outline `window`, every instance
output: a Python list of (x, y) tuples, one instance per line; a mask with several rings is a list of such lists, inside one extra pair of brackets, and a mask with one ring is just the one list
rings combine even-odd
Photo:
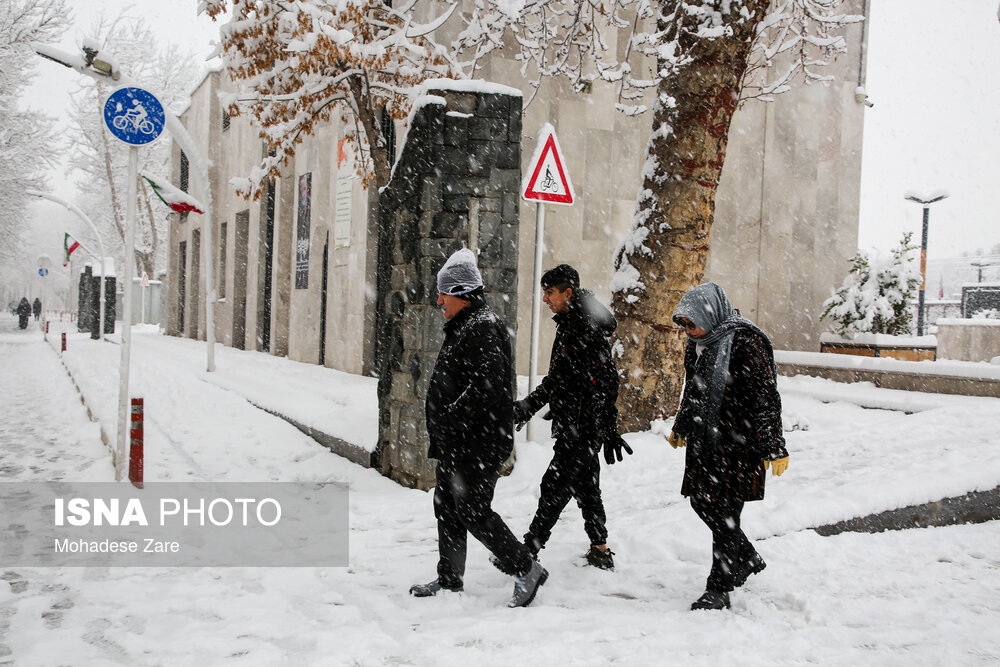
[(188, 159), (185, 153), (181, 150), (180, 157), (180, 172), (179, 176), (180, 188), (183, 192), (188, 192), (189, 184), (189, 164)]
[(227, 281), (226, 276), (227, 250), (227, 229), (228, 225), (225, 222), (220, 225), (220, 237), (219, 241), (220, 249), (220, 256), (218, 280), (218, 295), (220, 299), (225, 298), (226, 294), (226, 285)]
[[(188, 192), (189, 182), (189, 164), (188, 159), (185, 153), (181, 150), (180, 155), (180, 172), (179, 177), (180, 189), (185, 192)], [(185, 222), (189, 214), (186, 212), (180, 214), (180, 222)]]

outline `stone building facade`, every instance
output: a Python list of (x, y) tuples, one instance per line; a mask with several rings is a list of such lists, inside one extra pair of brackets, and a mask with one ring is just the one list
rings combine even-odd
[(376, 460), (384, 474), (408, 486), (427, 489), (434, 485), (434, 470), (426, 456), (428, 445), (424, 403), (434, 364), (443, 341), (444, 318), (437, 304), (437, 274), (453, 251), (468, 247), (477, 253), (488, 304), (506, 323), (516, 341), (517, 316), (518, 202), (520, 185), (521, 95), (515, 88), (498, 91), (496, 85), (485, 89), (455, 81), (446, 89), (430, 89), (416, 112), (390, 183), (380, 193), (378, 203), (380, 246), (377, 275), (376, 360), (379, 373), (380, 429)]
[[(236, 196), (228, 179), (249, 174), (261, 158), (262, 143), (244, 117), (226, 118), (216, 97), (219, 90), (232, 90), (223, 73), (211, 73), (196, 90), (182, 120), (211, 160), (210, 178), (215, 206), (214, 254), (219, 298), (215, 311), (217, 339), (224, 344), (263, 351), (356, 373), (375, 373), (375, 338), (377, 235), (367, 214), (377, 195), (362, 188), (341, 148), (337, 124), (325, 125), (305, 141), (269, 196), (250, 203)], [(827, 84), (797, 85), (768, 103), (751, 100), (740, 105), (734, 118), (719, 192), (706, 278), (720, 282), (743, 313), (760, 324), (780, 349), (818, 350), (821, 303), (840, 282), (848, 259), (856, 252), (864, 103), (857, 90), (864, 80), (864, 27), (854, 23), (843, 31), (849, 52), (830, 65), (833, 81)], [(565, 262), (579, 267), (583, 284), (607, 300), (615, 250), (631, 225), (651, 119), (648, 114), (630, 118), (615, 110), (615, 88), (596, 82), (588, 92), (575, 93), (562, 81), (545, 81), (523, 112), (520, 149), (521, 169), (533, 153), (537, 130), (547, 121), (555, 126), (579, 203), (570, 207), (547, 207), (543, 267)], [(204, 339), (204, 273), (200, 260), (201, 215), (171, 222), (167, 333)], [(517, 329), (530, 330), (535, 204), (518, 200)], [(516, 61), (494, 57), (477, 75), (530, 93)], [(545, 369), (554, 326), (542, 322), (539, 366)], [(516, 346), (517, 373), (527, 374), (529, 339), (522, 334)], [(181, 151), (174, 147), (173, 182), (183, 184)], [(302, 180), (308, 181), (308, 224), (302, 224)], [(844, 12), (864, 14), (866, 0), (847, 0)]]

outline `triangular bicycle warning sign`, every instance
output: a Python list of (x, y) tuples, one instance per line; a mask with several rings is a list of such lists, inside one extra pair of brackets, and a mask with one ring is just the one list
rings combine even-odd
[(525, 200), (556, 204), (571, 205), (575, 202), (575, 196), (566, 165), (553, 126), (547, 122), (539, 132), (537, 144), (522, 187), (522, 196)]

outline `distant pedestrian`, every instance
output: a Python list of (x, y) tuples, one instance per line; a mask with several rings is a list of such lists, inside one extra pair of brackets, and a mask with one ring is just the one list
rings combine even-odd
[(443, 309), (445, 337), (427, 389), (426, 416), (430, 445), (428, 456), (437, 460), (434, 508), (437, 520), (439, 557), (436, 580), (410, 587), (410, 593), (417, 597), (433, 596), (442, 590), (463, 591), (468, 536), (469, 532), (492, 553), (495, 566), (516, 579), (510, 607), (528, 606), (549, 576), (491, 507), (502, 464), (513, 450), (513, 374), (511, 345), (506, 325), (485, 303), (482, 279), (471, 250), (464, 249), (452, 254), (437, 276), (438, 304)]
[(34, 317), (35, 321), (38, 321), (42, 310), (42, 304), (39, 298), (36, 296), (32, 305), (32, 310)]
[(524, 538), (525, 544), (535, 556), (545, 546), (561, 513), (573, 497), (581, 510), (590, 547), (585, 557), (589, 565), (608, 570), (614, 569), (613, 553), (607, 546), (606, 516), (601, 493), (599, 452), (603, 448), (606, 464), (622, 461), (622, 449), (633, 453), (617, 431), (618, 374), (611, 356), (609, 337), (618, 325), (613, 316), (588, 290), (580, 289), (579, 273), (569, 264), (561, 264), (542, 275), (543, 300), (554, 314), (556, 329), (547, 376), (527, 397), (515, 403), (515, 422), (522, 425), (547, 403), (552, 421), (553, 457), (541, 480), (537, 511)]
[(19, 303), (16, 310), (19, 320), (19, 329), (26, 329), (28, 325), (28, 320), (32, 311), (32, 307), (26, 297), (23, 297)]
[(692, 610), (729, 608), (729, 593), (767, 566), (740, 528), (740, 517), (745, 502), (763, 499), (767, 465), (777, 477), (787, 469), (789, 457), (782, 433), (780, 397), (778, 393), (772, 345), (764, 333), (732, 307), (722, 288), (712, 282), (697, 286), (684, 295), (673, 314), (673, 322), (685, 329), (689, 338), (684, 354), (685, 388), (668, 442), (675, 448), (687, 446), (682, 494), (689, 497), (693, 509), (712, 532), (713, 540), (712, 565), (704, 594), (690, 606)]

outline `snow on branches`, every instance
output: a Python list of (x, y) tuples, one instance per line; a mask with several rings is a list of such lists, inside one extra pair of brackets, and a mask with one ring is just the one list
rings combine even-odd
[(426, 78), (461, 74), (446, 51), (427, 36), (451, 15), (454, 4), (427, 26), (413, 23), (412, 3), (396, 10), (380, 0), (302, 0), (292, 3), (270, 0), (205, 0), (202, 7), (213, 19), (228, 10), (232, 16), (221, 30), (224, 63), (239, 92), (222, 99), (230, 115), (249, 114), (271, 153), (239, 188), (239, 195), (258, 197), (265, 182), (280, 175), (282, 165), (287, 164), (304, 137), (312, 133), (317, 125), (338, 116), (346, 121), (347, 139), (356, 145), (362, 158), (356, 164), (365, 183), (386, 184), (390, 173), (389, 150), (381, 130), (379, 115), (383, 109), (394, 120), (407, 116), (409, 91)]
[[(530, 0), (507, 2), (501, 0), (477, 0), (467, 26), (452, 45), (467, 58), (462, 66), (474, 65), (492, 52), (505, 47), (504, 33), (512, 33), (523, 74), (536, 89), (541, 79), (554, 76), (567, 77), (578, 90), (587, 87), (592, 81), (602, 80), (618, 86), (619, 110), (632, 116), (649, 110), (641, 101), (646, 91), (690, 61), (691, 48), (701, 41), (732, 37), (734, 25), (755, 21), (760, 0)], [(829, 57), (845, 52), (846, 42), (837, 32), (846, 24), (861, 21), (864, 17), (838, 13), (842, 0), (777, 0), (756, 27), (752, 62), (747, 75), (754, 75), (755, 83), (743, 83), (748, 96), (764, 98), (786, 90), (793, 77), (801, 72), (807, 82), (829, 80), (818, 72)], [(657, 65), (645, 64), (634, 56), (647, 56)]]
[(912, 302), (922, 279), (916, 260), (916, 252), (919, 248), (911, 244), (912, 233), (907, 233), (888, 258), (881, 260), (864, 252), (857, 253), (851, 260), (851, 270), (838, 291), (823, 303), (824, 310), (820, 319), (830, 319), (834, 322), (833, 332), (841, 336), (847, 337), (860, 333), (874, 333), (894, 335), (910, 335), (913, 314)]

